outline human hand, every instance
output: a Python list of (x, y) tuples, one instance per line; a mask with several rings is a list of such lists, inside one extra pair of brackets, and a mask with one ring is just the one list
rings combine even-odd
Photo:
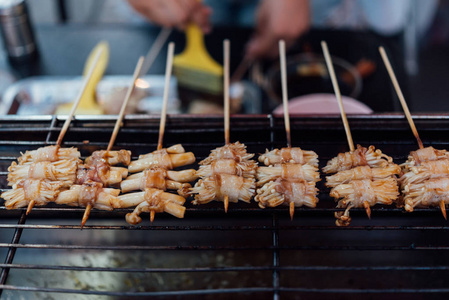
[(129, 4), (138, 12), (151, 21), (161, 26), (168, 27), (174, 27), (184, 31), (189, 23), (194, 23), (198, 25), (205, 34), (211, 31), (210, 16), (212, 12), (211, 8), (196, 0), (128, 0)]
[(310, 26), (310, 13), (308, 0), (261, 0), (257, 13), (255, 33), (247, 45), (246, 52), (247, 59), (256, 59), (266, 57), (273, 57), (277, 56), (279, 51), (277, 46), (280, 39), (284, 39), (287, 47), (291, 46), (295, 40), (308, 30)]

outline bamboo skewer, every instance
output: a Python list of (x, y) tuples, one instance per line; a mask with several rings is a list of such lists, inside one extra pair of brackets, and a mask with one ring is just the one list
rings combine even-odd
[(167, 105), (169, 90), (169, 85), (172, 72), (173, 63), (174, 47), (174, 43), (170, 42), (168, 46), (167, 58), (165, 74), (165, 81), (163, 97), (163, 104), (161, 114), (160, 124), (159, 131), (159, 136), (157, 150), (161, 150), (163, 147), (163, 138), (165, 130)]
[(291, 137), (290, 122), (288, 105), (287, 82), (286, 59), (285, 41), (280, 39), (279, 43), (280, 65), (281, 75), (282, 95), (284, 115), (285, 130), (286, 130), (287, 145), (290, 149), (291, 147)]
[(223, 47), (224, 55), (224, 123), (225, 145), (229, 144), (230, 118), (230, 104), (229, 91), (230, 61), (230, 44), (229, 40), (224, 40), (224, 49)]
[[(227, 145), (229, 144), (230, 128), (230, 110), (229, 87), (230, 65), (230, 41), (226, 39), (223, 44), (224, 58), (224, 126), (225, 144)], [(229, 204), (229, 199), (228, 195), (225, 195), (223, 200), (225, 213), (227, 213), (228, 208)]]
[(337, 80), (333, 66), (332, 60), (326, 42), (322, 40), (321, 44), (326, 63), (333, 86), (334, 90), (339, 106), (341, 116), (344, 126), (350, 151), (352, 152), (355, 150), (350, 129), (346, 115), (344, 109), (341, 97), (341, 95)]
[[(284, 119), (285, 128), (288, 148), (291, 148), (291, 137), (290, 122), (288, 104), (287, 82), (286, 59), (285, 41), (280, 39), (279, 43), (280, 66), (281, 74), (282, 96), (283, 103)], [(289, 202), (289, 212), (291, 220), (293, 220), (295, 208), (294, 202)]]
[[(117, 135), (122, 123), (127, 105), (130, 99), (132, 93), (135, 87), (135, 83), (138, 78), (143, 62), (144, 58), (140, 57), (135, 68), (131, 84), (128, 88), (125, 98), (122, 104), (121, 109), (112, 134), (106, 151), (110, 151), (116, 139)], [(81, 224), (81, 228), (82, 230), (88, 219), (90, 212), (92, 208), (92, 204), (88, 203), (84, 212)]]
[[(59, 147), (62, 143), (62, 141), (67, 131), (76, 110), (80, 102), (88, 84), (94, 72), (96, 64), (97, 64), (104, 49), (101, 49), (96, 55), (92, 64), (82, 84), (82, 86), (78, 93), (77, 97), (72, 106), (71, 110), (64, 123), (60, 133), (57, 140), (56, 145)], [(35, 204), (35, 200), (34, 199), (29, 202), (27, 207), (26, 214), (27, 215), (30, 213)]]
[(144, 62), (138, 76), (139, 78), (143, 76), (148, 72), (161, 50), (163, 45), (164, 45), (172, 31), (172, 29), (167, 27), (163, 27), (165, 28), (162, 28), (158, 35), (156, 39), (147, 53), (145, 57)]
[(110, 151), (116, 139), (119, 130), (122, 125), (122, 123), (127, 105), (135, 88), (135, 83), (137, 79), (143, 64), (144, 58), (145, 57), (141, 56), (138, 61), (135, 69), (134, 72), (131, 84), (128, 88), (125, 98), (122, 104), (121, 109), (112, 134), (106, 151)]
[(383, 47), (379, 47), (379, 50), (382, 57), (384, 63), (387, 69), (389, 75), (394, 87), (403, 109), (406, 117), (414, 135), (416, 139), (420, 149), (422, 149), (423, 145), (416, 128), (414, 122), (412, 118), (407, 104), (404, 97), (401, 89), (399, 85), (396, 77), (388, 57)]
[[(418, 143), (419, 149), (423, 149), (424, 147), (417, 130), (413, 120), (404, 96), (398, 82), (395, 74), (385, 50), (382, 46), (378, 48), (386, 68), (394, 87), (404, 112), (412, 131)], [(447, 216), (445, 204), (444, 200), (442, 200), (438, 203), (444, 218), (447, 220)]]
[(81, 100), (87, 86), (92, 76), (95, 69), (95, 67), (103, 51), (104, 50), (100, 50), (95, 57), (94, 61), (91, 66), (84, 80), (81, 88), (76, 98), (76, 100), (73, 104), (70, 112), (62, 128), (57, 140), (56, 145), (60, 146), (62, 142), (62, 140), (70, 124), (76, 110)]

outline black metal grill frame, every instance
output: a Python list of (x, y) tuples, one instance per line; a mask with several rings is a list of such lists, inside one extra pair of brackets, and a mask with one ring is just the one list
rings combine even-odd
[[(0, 293), (7, 291), (51, 294), (55, 293), (120, 297), (148, 296), (173, 297), (217, 297), (231, 294), (264, 299), (295, 298), (318, 298), (330, 294), (354, 300), (362, 294), (368, 294), (374, 299), (404, 295), (419, 297), (424, 295), (441, 296), (449, 292), (449, 288), (442, 284), (417, 286), (413, 284), (371, 285), (316, 286), (307, 282), (294, 286), (286, 279), (292, 274), (312, 273), (323, 277), (330, 272), (347, 274), (351, 278), (364, 274), (368, 276), (380, 276), (394, 272), (398, 278), (411, 272), (419, 279), (430, 276), (429, 282), (449, 273), (449, 259), (421, 264), (414, 261), (406, 265), (384, 264), (340, 265), (336, 263), (311, 264), (285, 263), (282, 258), (293, 253), (325, 253), (330, 256), (334, 253), (346, 255), (346, 262), (353, 253), (375, 253), (379, 256), (395, 253), (412, 253), (411, 258), (433, 255), (447, 256), (449, 245), (444, 239), (449, 228), (436, 208), (418, 209), (412, 214), (406, 214), (399, 208), (377, 206), (372, 209), (373, 220), (367, 220), (362, 209), (354, 209), (352, 213), (354, 217), (353, 226), (344, 228), (333, 225), (333, 213), (339, 211), (320, 183), (320, 203), (316, 209), (298, 208), (294, 222), (289, 221), (286, 207), (260, 210), (255, 203), (231, 205), (228, 215), (224, 216), (223, 208), (217, 203), (198, 207), (187, 204), (186, 220), (178, 220), (158, 215), (155, 223), (129, 227), (122, 217), (131, 210), (117, 210), (113, 212), (93, 211), (84, 231), (126, 231), (130, 234), (142, 231), (150, 235), (157, 232), (213, 232), (219, 235), (228, 232), (238, 236), (243, 233), (257, 233), (270, 237), (265, 243), (208, 244), (207, 240), (199, 245), (186, 243), (159, 245), (148, 244), (110, 245), (91, 244), (87, 241), (82, 243), (68, 244), (32, 243), (23, 242), (22, 235), (25, 230), (44, 234), (50, 230), (67, 230), (75, 236), (81, 233), (79, 225), (51, 224), (55, 216), (73, 219), (82, 217), (83, 209), (51, 206), (34, 208), (31, 215), (27, 217), (24, 209), (11, 211), (0, 207), (0, 218), (7, 220), (19, 219), (17, 224), (0, 224), (0, 230), (13, 230), (10, 242), (0, 241), (0, 249), (7, 249), (0, 275)], [(8, 282), (9, 273), (16, 270), (30, 270), (90, 272), (145, 273), (199, 273), (210, 274), (239, 272), (251, 275), (257, 272), (271, 272), (270, 285), (232, 286), (228, 287), (137, 291), (133, 289), (116, 291), (108, 290), (62, 288), (49, 286), (16, 285)], [(15, 263), (17, 249), (30, 249), (42, 251), (60, 250), (131, 251), (170, 251), (213, 252), (226, 251), (251, 253), (266, 250), (272, 254), (271, 264), (260, 265), (176, 267), (171, 266), (157, 267), (98, 267), (63, 265)], [(0, 180), (2, 190), (6, 189), (6, 167), (24, 150), (54, 144), (64, 119), (54, 116), (40, 116), (28, 117), (6, 116), (0, 118)], [(417, 147), (404, 116), (398, 114), (350, 116), (349, 121), (355, 141), (365, 146), (373, 144), (401, 164), (409, 152)], [(322, 165), (339, 152), (347, 151), (346, 140), (339, 116), (292, 116), (291, 121), (293, 145), (317, 151)], [(207, 156), (210, 150), (223, 144), (223, 124), (221, 116), (168, 116), (164, 144), (182, 143), (187, 150), (196, 153), (198, 161)], [(282, 118), (269, 115), (234, 116), (231, 121), (231, 140), (246, 143), (250, 152), (261, 153), (267, 148), (281, 147), (286, 144)], [(77, 146), (84, 157), (94, 150), (106, 148), (116, 116), (90, 117), (85, 116), (74, 120), (64, 140), (64, 146)], [(133, 157), (156, 149), (159, 116), (134, 115), (126, 117), (114, 148), (132, 149)], [(446, 148), (449, 143), (449, 115), (414, 115), (416, 124), (425, 145), (432, 145), (436, 148)], [(91, 225), (91, 220), (110, 220), (118, 220), (122, 225)], [(199, 219), (214, 217), (210, 224), (183, 224), (190, 219)], [(312, 241), (314, 234), (331, 240), (333, 235), (341, 236), (344, 243), (334, 240)], [(380, 235), (408, 236), (404, 239), (383, 241)], [(312, 237), (311, 241), (290, 241), (295, 236)], [(374, 233), (377, 240), (370, 244), (366, 236)], [(351, 239), (351, 235), (361, 237), (363, 244)], [(158, 225), (158, 218), (166, 221), (170, 225)], [(225, 222), (227, 218), (239, 220), (236, 224)], [(44, 224), (34, 224), (37, 220)]]

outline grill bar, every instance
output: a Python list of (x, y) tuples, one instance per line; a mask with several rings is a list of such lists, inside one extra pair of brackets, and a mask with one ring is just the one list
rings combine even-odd
[[(17, 248), (13, 247), (9, 247), (7, 255), (5, 261), (5, 265), (10, 264), (13, 262), (14, 258)], [(0, 276), (0, 285), (1, 285), (5, 284), (10, 270), (8, 267), (2, 267), (1, 273)], [(22, 234), (23, 230), (22, 228), (17, 228), (14, 233), (11, 244), (15, 244), (19, 242)], [(19, 220), (19, 224), (24, 224), (26, 221), (26, 214), (22, 213), (22, 214)], [(0, 298), (3, 291), (3, 289), (0, 289)]]
[(274, 300), (278, 300), (280, 299), (278, 290), (280, 286), (280, 276), (278, 268), (280, 263), (279, 242), (279, 231), (278, 227), (279, 223), (278, 216), (275, 212), (273, 215), (273, 228), (272, 233), (273, 237), (273, 285), (274, 293), (273, 298)]
[[(249, 287), (243, 288), (221, 289), (199, 290), (166, 291), (154, 292), (122, 292), (104, 291), (51, 288), (23, 286), (0, 285), (0, 289), (21, 291), (34, 292), (59, 293), (70, 294), (96, 295), (122, 297), (134, 297), (138, 296), (143, 297), (180, 296), (197, 295), (231, 294), (248, 294), (273, 292), (272, 288)], [(432, 294), (447, 293), (449, 292), (449, 288), (419, 289), (321, 289), (299, 288), (288, 288), (282, 287), (276, 292), (284, 292), (330, 294), (413, 294), (417, 293)]]
[[(19, 269), (57, 270), (62, 271), (66, 270), (77, 271), (100, 272), (111, 272), (132, 273), (136, 272), (145, 273), (151, 272), (160, 273), (173, 273), (219, 272), (239, 272), (246, 271), (250, 272), (257, 271), (271, 271), (275, 272), (286, 271), (449, 271), (449, 266), (371, 266), (349, 267), (339, 266), (335, 267), (323, 266), (255, 266), (233, 267), (214, 267), (178, 268), (126, 268), (118, 267), (114, 268), (108, 267), (83, 267), (58, 265), (12, 264), (0, 264), (0, 268)], [(277, 289), (273, 287), (275, 291)]]
[(156, 251), (167, 250), (192, 250), (213, 251), (232, 250), (236, 251), (251, 250), (309, 250), (307, 251), (325, 250), (366, 251), (378, 251), (382, 250), (387, 251), (398, 250), (396, 251), (411, 250), (449, 250), (449, 246), (418, 246), (414, 244), (411, 244), (407, 246), (354, 246), (350, 245), (334, 246), (264, 246), (214, 246), (210, 245), (202, 246), (139, 246), (135, 245), (131, 246), (120, 246), (80, 245), (47, 244), (24, 244), (0, 243), (0, 248), (11, 248), (34, 249), (57, 249), (80, 250), (106, 250), (129, 251), (148, 251), (152, 250)]

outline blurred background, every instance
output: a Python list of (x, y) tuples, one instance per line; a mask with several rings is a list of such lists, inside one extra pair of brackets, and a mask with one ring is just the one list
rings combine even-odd
[[(320, 94), (333, 92), (321, 58), (320, 40), (327, 40), (337, 70), (340, 86), (344, 95), (367, 106), (369, 112), (397, 112), (401, 111), (393, 89), (377, 50), (381, 45), (386, 47), (407, 101), (412, 112), (449, 112), (449, 89), (445, 82), (449, 77), (449, 0), (432, 1), (408, 0), (407, 11), (401, 14), (401, 24), (393, 30), (383, 28), (381, 23), (370, 28), (357, 28), (357, 21), (345, 17), (345, 6), (335, 12), (341, 14), (340, 18), (346, 18), (344, 24), (319, 23), (321, 7), (325, 1), (311, 1), (312, 19), (310, 30), (297, 39), (288, 52), (289, 94), (291, 100), (308, 98), (313, 104), (328, 100)], [(110, 58), (103, 82), (98, 85), (96, 96), (98, 101), (108, 106), (115, 106), (124, 94), (123, 90), (139, 56), (146, 55), (160, 32), (160, 28), (140, 15), (124, 0), (35, 0), (26, 2), (29, 19), (38, 54), (22, 62), (10, 61), (4, 30), (0, 52), (1, 90), (2, 98), (0, 113), (37, 114), (50, 114), (54, 112), (54, 106), (71, 100), (79, 85), (85, 61), (93, 47), (101, 40), (107, 40), (110, 48)], [(222, 65), (222, 40), (228, 37), (231, 41), (231, 73), (235, 72), (243, 60), (247, 43), (254, 31), (255, 8), (257, 1), (206, 1), (214, 10), (212, 15), (213, 31), (204, 37), (209, 54)], [(235, 113), (270, 113), (280, 105), (280, 94), (278, 57), (254, 61), (239, 79), (240, 83), (234, 86)], [(143, 87), (135, 97), (134, 113), (155, 113), (160, 109), (159, 101), (163, 83), (160, 79), (164, 72), (166, 43), (148, 72), (151, 87)], [(174, 77), (169, 112), (218, 113), (217, 101), (211, 100), (212, 106), (208, 106), (209, 99), (184, 100), (183, 91), (178, 91)], [(176, 42), (176, 54), (180, 53), (185, 47), (184, 33), (174, 29), (167, 40)], [(22, 1), (4, 0), (0, 2), (0, 8)], [(392, 20), (391, 11), (381, 11), (386, 21)], [(358, 2), (342, 0), (342, 4), (351, 5)], [(364, 112), (365, 107), (355, 107), (355, 112)], [(225, 14), (224, 2), (228, 2), (228, 10)]]

